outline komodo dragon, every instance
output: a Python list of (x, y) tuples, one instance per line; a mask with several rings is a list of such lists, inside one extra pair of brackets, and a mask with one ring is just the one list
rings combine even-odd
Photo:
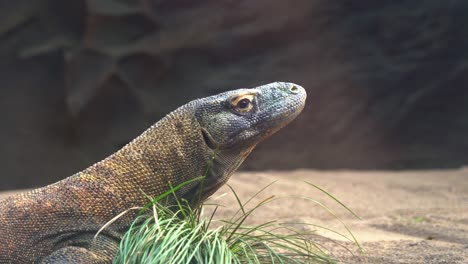
[(301, 112), (305, 104), (306, 92), (302, 87), (291, 83), (277, 82), (250, 89), (239, 89), (192, 101), (169, 114), (113, 155), (70, 177), (45, 187), (11, 197), (0, 202), (0, 263), (111, 263), (118, 249), (119, 241), (137, 214), (128, 214), (106, 228), (93, 240), (94, 236), (101, 227), (121, 212), (133, 207), (141, 207), (148, 203), (147, 196), (156, 197), (169, 189), (168, 182), (175, 186), (206, 173), (204, 184), (196, 183), (187, 185), (177, 191), (177, 197), (193, 199), (194, 190), (201, 186), (202, 199), (206, 198), (223, 185), (258, 143), (290, 122)]

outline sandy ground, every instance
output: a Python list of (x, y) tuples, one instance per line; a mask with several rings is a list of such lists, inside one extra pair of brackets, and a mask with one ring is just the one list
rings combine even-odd
[[(248, 224), (258, 224), (275, 219), (287, 223), (308, 223), (320, 225), (347, 234), (342, 224), (316, 203), (290, 196), (306, 196), (316, 200), (333, 210), (352, 231), (365, 250), (365, 254), (360, 254), (356, 246), (342, 237), (331, 232), (319, 229), (314, 239), (320, 242), (342, 263), (468, 263), (468, 168), (458, 170), (445, 170), (390, 172), (371, 171), (331, 171), (327, 172), (307, 170), (253, 173), (244, 172), (235, 174), (229, 182), (244, 202), (268, 183), (276, 182), (252, 201), (251, 205), (273, 195), (277, 197), (289, 197), (272, 202), (259, 210), (250, 219)], [(219, 197), (215, 202), (226, 205), (218, 210), (217, 218), (224, 218), (233, 214), (238, 207), (234, 196), (227, 187), (223, 187), (212, 197)], [(353, 216), (330, 198), (311, 186), (303, 182), (303, 180), (317, 185), (331, 193), (360, 216), (361, 220)], [(12, 193), (0, 193), (0, 199)], [(343, 249), (340, 244), (348, 247), (352, 252)]]
[[(245, 201), (264, 186), (276, 180), (274, 184), (262, 193), (257, 202), (272, 195), (279, 197), (290, 196), (306, 196), (321, 202), (334, 211), (351, 230), (364, 249), (366, 254), (359, 254), (357, 247), (345, 239), (331, 232), (317, 231), (323, 238), (318, 238), (341, 263), (468, 263), (468, 169), (441, 171), (437, 170), (404, 172), (376, 172), (336, 171), (324, 172), (305, 170), (284, 172), (240, 173), (233, 176), (229, 183)], [(348, 234), (341, 223), (314, 202), (291, 198), (285, 198), (274, 202), (263, 208), (252, 218), (250, 223), (257, 224), (278, 218), (282, 222), (299, 222), (316, 224), (336, 230), (343, 234)], [(224, 216), (233, 215), (236, 202), (228, 188), (224, 187), (216, 194), (228, 193), (217, 201), (228, 206), (220, 211)], [(361, 221), (348, 212), (330, 198), (301, 180), (312, 183), (328, 191), (360, 216)], [(330, 238), (352, 249), (352, 253), (324, 238)]]

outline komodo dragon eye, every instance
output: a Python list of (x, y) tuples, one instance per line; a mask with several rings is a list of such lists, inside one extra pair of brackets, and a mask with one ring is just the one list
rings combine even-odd
[(240, 100), (237, 104), (237, 108), (242, 109), (247, 109), (251, 103), (250, 100), (246, 99), (244, 99)]
[(252, 94), (246, 94), (235, 97), (231, 101), (231, 105), (233, 109), (237, 112), (242, 113), (246, 113), (252, 110), (254, 105), (253, 104), (254, 95)]

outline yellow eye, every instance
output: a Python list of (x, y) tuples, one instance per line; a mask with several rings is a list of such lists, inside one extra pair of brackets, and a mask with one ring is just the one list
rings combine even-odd
[(253, 108), (253, 104), (252, 102), (254, 98), (254, 95), (252, 94), (244, 94), (246, 95), (241, 95), (231, 100), (231, 104), (234, 109), (238, 112), (242, 113), (246, 113), (252, 110)]

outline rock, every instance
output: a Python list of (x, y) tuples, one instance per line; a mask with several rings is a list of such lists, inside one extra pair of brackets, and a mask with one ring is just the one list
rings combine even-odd
[(110, 154), (174, 108), (190, 100), (230, 89), (255, 86), (277, 80), (295, 82), (307, 88), (309, 99), (305, 111), (291, 126), (259, 146), (242, 168), (250, 170), (305, 168), (408, 169), (458, 167), (468, 162), (468, 124), (467, 55), (467, 2), (460, 0), (447, 2), (432, 0), (422, 4), (411, 1), (380, 1), (378, 5), (372, 1), (346, 1), (302, 0), (291, 2), (275, 0), (245, 1), (107, 1), (88, 5), (82, 0), (70, 5), (53, 0), (31, 0), (31, 6), (24, 5), (24, 1), (9, 5), (8, 20), (0, 29), (0, 79), (3, 85), (0, 108), (4, 127), (0, 133), (0, 155), (4, 175), (9, 175), (0, 184), (0, 189), (42, 185), (63, 178)]

